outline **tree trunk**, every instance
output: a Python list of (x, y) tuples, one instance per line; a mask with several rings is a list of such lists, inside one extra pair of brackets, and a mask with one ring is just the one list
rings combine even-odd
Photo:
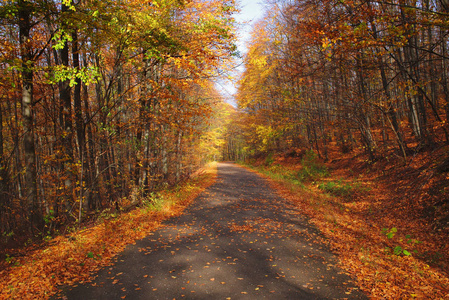
[[(71, 204), (73, 200), (72, 198), (73, 180), (73, 154), (72, 141), (73, 137), (72, 128), (73, 128), (72, 121), (72, 106), (70, 80), (67, 79), (59, 83), (59, 93), (62, 110), (62, 124), (63, 128), (62, 137), (62, 147), (63, 161), (61, 166), (62, 170), (61, 170), (64, 177), (64, 184), (65, 192), (62, 198), (64, 208), (69, 215), (73, 208)], [(60, 62), (63, 67), (68, 68), (69, 66), (69, 47), (66, 41), (63, 48), (60, 51)], [(61, 14), (64, 15), (69, 9), (68, 5), (62, 4), (61, 9)], [(65, 22), (62, 25), (62, 30), (67, 30)]]
[(176, 181), (177, 183), (180, 182), (181, 178), (182, 166), (182, 147), (181, 149), (182, 143), (181, 144), (182, 138), (183, 133), (180, 129), (177, 136), (176, 149)]
[[(67, 79), (59, 83), (61, 107), (62, 105), (63, 129), (63, 143), (65, 158), (63, 158), (67, 160), (66, 166), (70, 164), (73, 158), (72, 139), (73, 136), (72, 131), (72, 111), (70, 79)], [(60, 62), (64, 67), (69, 68), (69, 47), (67, 42), (65, 42), (63, 47), (60, 51)], [(61, 10), (62, 14), (67, 12), (69, 8), (63, 4)], [(70, 188), (71, 183), (66, 182), (66, 187)], [(64, 27), (63, 30), (67, 30)]]
[[(82, 159), (85, 146), (85, 132), (83, 118), (82, 102), (81, 97), (81, 93), (82, 83), (81, 78), (78, 77), (75, 79), (74, 96), (75, 124), (78, 142), (78, 156), (82, 164)], [(72, 35), (72, 54), (73, 66), (75, 70), (80, 71), (80, 64), (78, 44), (78, 33), (75, 31)]]
[(25, 164), (25, 183), (26, 189), (25, 193), (26, 205), (28, 215), (29, 229), (31, 233), (35, 232), (35, 229), (40, 227), (43, 221), (42, 214), (38, 200), (37, 189), (37, 176), (34, 131), (33, 102), (33, 69), (34, 65), (33, 58), (33, 52), (30, 43), (31, 18), (32, 8), (30, 3), (18, 0), (19, 18), (20, 49), (22, 61), (22, 98), (23, 136), (23, 141)]
[(162, 142), (160, 146), (161, 146), (161, 164), (162, 164), (161, 168), (163, 180), (164, 184), (168, 179), (168, 162), (167, 143), (167, 139), (165, 131), (166, 131), (165, 127), (162, 123), (160, 127), (161, 136), (161, 140)]
[[(448, 69), (447, 59), (443, 59), (442, 62), (442, 81), (441, 83), (443, 88), (444, 96), (446, 120), (446, 124), (444, 125), (447, 129), (448, 125), (447, 124), (449, 120), (449, 88), (448, 84), (447, 67)], [(444, 37), (446, 30), (441, 29), (440, 34), (442, 41), (441, 46), (442, 50), (442, 54), (445, 58), (447, 55), (447, 44), (445, 37)], [(449, 143), (449, 140), (447, 136), (446, 139), (446, 143)]]
[[(89, 106), (88, 95), (88, 90), (87, 86), (83, 84), (83, 96), (84, 110), (88, 121), (85, 125), (85, 129), (87, 133), (88, 141), (85, 149), (86, 167), (88, 176), (86, 185), (90, 190), (86, 198), (86, 203), (84, 204), (85, 210), (91, 209), (94, 210), (101, 207), (100, 202), (100, 198), (97, 181), (96, 180), (95, 151), (94, 138), (92, 130), (91, 118)], [(86, 60), (83, 64), (87, 65)], [(98, 201), (93, 201), (96, 199)]]
[[(84, 204), (83, 202), (84, 194), (84, 174), (85, 166), (84, 161), (85, 155), (84, 151), (85, 147), (85, 134), (83, 118), (81, 93), (82, 83), (81, 78), (78, 77), (75, 79), (74, 96), (75, 124), (77, 136), (78, 144), (78, 159), (80, 163), (81, 169), (79, 181), (79, 209), (78, 222), (81, 223), (82, 213), (83, 208)], [(76, 71), (80, 71), (80, 64), (78, 44), (78, 34), (76, 30), (72, 34), (72, 56), (73, 66)]]
[(9, 220), (11, 216), (9, 211), (11, 206), (10, 202), (11, 198), (9, 192), (9, 175), (7, 170), (7, 166), (4, 157), (4, 149), (3, 145), (4, 141), (3, 136), (3, 115), (2, 104), (0, 101), (0, 231), (4, 233), (9, 233), (11, 229)]

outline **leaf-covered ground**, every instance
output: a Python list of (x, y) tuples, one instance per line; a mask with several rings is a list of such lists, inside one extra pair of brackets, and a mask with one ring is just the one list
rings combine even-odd
[(197, 196), (208, 186), (214, 182), (216, 173), (215, 167), (211, 167), (201, 174), (180, 186), (175, 190), (161, 192), (157, 201), (143, 201), (144, 206), (128, 213), (109, 215), (99, 221), (97, 225), (86, 229), (77, 231), (68, 236), (60, 236), (48, 242), (48, 246), (28, 251), (22, 248), (23, 256), (16, 258), (11, 256), (3, 265), (4, 269), (0, 271), (0, 299), (45, 299), (57, 292), (58, 286), (65, 285), (73, 285), (90, 281), (92, 274), (101, 268), (110, 264), (112, 258), (122, 251), (126, 246), (143, 237), (160, 226), (162, 221), (175, 215), (179, 215), (192, 200)]
[(275, 193), (260, 176), (229, 163), (219, 165), (217, 182), (200, 195), (179, 217), (169, 219), (159, 228), (127, 248), (115, 260), (114, 264), (102, 269), (91, 283), (63, 289), (61, 296), (65, 299), (273, 299), (366, 299), (349, 276), (336, 266), (336, 259), (319, 233), (296, 207)]
[[(369, 165), (360, 157), (347, 156), (328, 164), (331, 175), (302, 183), (292, 180), (285, 174), (300, 174), (303, 167), (299, 159), (279, 157), (268, 166), (259, 163), (256, 169), (272, 179), (271, 184), (284, 197), (289, 199), (310, 217), (312, 221), (329, 240), (335, 253), (338, 253), (341, 267), (357, 278), (358, 285), (374, 299), (449, 299), (449, 247), (447, 231), (439, 227), (437, 222), (426, 214), (426, 208), (444, 198), (443, 194), (432, 197), (432, 186), (439, 186), (446, 180), (447, 174), (437, 175), (429, 167), (429, 158), (418, 157), (406, 166), (400, 167), (390, 161)], [(439, 178), (433, 182), (430, 174)], [(443, 192), (448, 188), (443, 185)]]
[[(283, 197), (289, 199), (302, 213), (307, 214), (328, 240), (339, 259), (339, 266), (357, 279), (357, 285), (373, 298), (396, 299), (449, 299), (448, 257), (449, 249), (447, 233), (425, 213), (429, 203), (438, 203), (447, 188), (441, 175), (430, 173), (429, 168), (421, 167), (430, 160), (416, 160), (401, 169), (388, 168), (380, 162), (367, 170), (365, 160), (344, 158), (328, 165), (331, 170), (331, 176), (307, 183), (303, 186), (287, 180), (272, 180), (271, 183)], [(50, 241), (48, 247), (33, 251), (22, 257), (12, 257), (0, 273), (0, 299), (27, 299), (46, 298), (55, 293), (59, 285), (76, 285), (90, 280), (93, 272), (111, 263), (111, 258), (124, 249), (127, 244), (133, 243), (159, 227), (161, 221), (179, 213), (203, 188), (212, 182), (208, 179), (197, 185), (186, 185), (181, 190), (185, 198), (177, 205), (161, 206), (157, 209), (141, 208), (114, 218), (110, 217), (93, 227)], [(270, 230), (282, 227), (278, 223), (259, 218), (256, 225), (247, 222), (229, 223), (229, 231), (239, 232), (264, 234)], [(268, 167), (259, 167), (258, 170), (277, 178), (274, 174), (284, 174), (301, 169), (300, 161), (281, 158)], [(212, 283), (227, 283), (214, 276), (207, 279)], [(224, 257), (226, 264), (235, 262)], [(152, 249), (141, 249), (146, 254)], [(442, 191), (435, 195), (436, 188)], [(255, 290), (264, 288), (256, 285)], [(209, 262), (215, 264), (217, 260)]]

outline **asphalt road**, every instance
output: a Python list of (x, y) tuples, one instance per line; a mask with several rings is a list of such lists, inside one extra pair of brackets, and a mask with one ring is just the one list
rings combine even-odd
[(320, 234), (295, 207), (280, 197), (257, 175), (233, 164), (218, 164), (218, 181), (192, 203), (183, 215), (165, 222), (164, 226), (133, 245), (128, 246), (122, 254), (117, 257), (115, 264), (100, 271), (95, 281), (71, 289), (65, 288), (62, 294), (65, 299), (334, 299), (368, 299), (355, 286), (351, 279), (336, 267), (336, 258), (317, 238)]

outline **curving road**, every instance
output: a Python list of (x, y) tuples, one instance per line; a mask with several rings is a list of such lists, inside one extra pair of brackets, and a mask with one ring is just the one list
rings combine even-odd
[(218, 181), (192, 203), (182, 216), (169, 220), (164, 226), (126, 249), (117, 259), (115, 265), (101, 270), (94, 282), (61, 292), (64, 299), (262, 299), (367, 299), (343, 273), (336, 266), (336, 258), (316, 237), (320, 234), (295, 207), (277, 195), (260, 176), (232, 164), (218, 164)]

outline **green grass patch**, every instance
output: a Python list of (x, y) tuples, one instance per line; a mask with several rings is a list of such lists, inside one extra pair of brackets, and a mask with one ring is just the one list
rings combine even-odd
[(293, 170), (281, 165), (274, 163), (273, 155), (269, 154), (265, 160), (265, 164), (260, 166), (255, 166), (251, 163), (239, 162), (241, 164), (256, 170), (261, 173), (275, 180), (281, 181), (285, 181), (291, 184), (305, 188), (305, 183), (319, 180), (329, 176), (329, 172), (326, 166), (319, 161), (317, 155), (313, 150), (308, 150), (301, 161), (302, 168), (298, 171)]
[(314, 181), (324, 178), (329, 176), (329, 172), (326, 166), (319, 162), (317, 155), (314, 151), (308, 150), (302, 159), (301, 163), (302, 169), (297, 172), (296, 176), (301, 182)]
[(336, 181), (334, 181), (324, 182), (318, 185), (318, 188), (333, 195), (345, 197), (351, 196), (355, 190), (357, 188), (356, 187), (348, 183), (344, 183), (340, 180)]
[(158, 211), (162, 210), (162, 209), (166, 203), (166, 198), (165, 200), (162, 194), (156, 192), (152, 192), (143, 202), (144, 207), (149, 210), (152, 211)]

